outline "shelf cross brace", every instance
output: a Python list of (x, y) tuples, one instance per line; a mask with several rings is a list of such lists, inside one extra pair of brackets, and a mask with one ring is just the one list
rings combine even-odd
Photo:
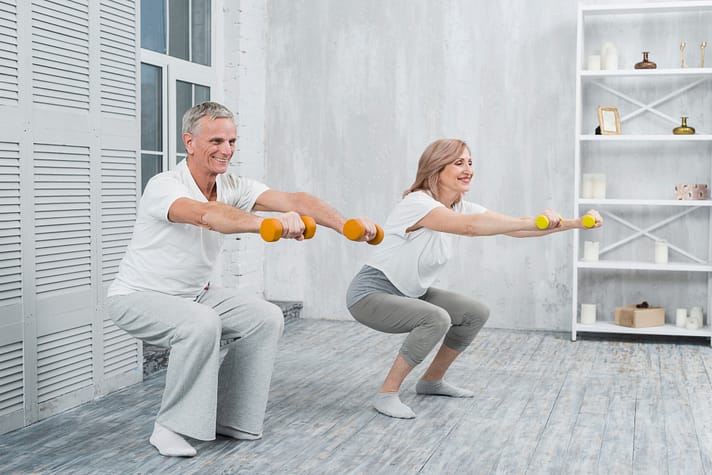
[[(600, 210), (601, 214), (610, 218), (637, 232), (625, 238), (611, 244), (601, 249), (600, 254), (603, 254), (621, 246), (636, 239), (644, 236), (654, 240), (659, 240), (660, 238), (651, 233), (653, 231), (672, 222), (702, 207), (693, 207), (684, 210), (676, 214), (650, 226), (644, 229), (608, 211)], [(707, 264), (706, 260), (699, 258), (672, 244), (668, 243), (668, 248), (700, 264)]]
[(594, 82), (595, 85), (616, 96), (621, 98), (638, 107), (638, 109), (620, 118), (621, 123), (625, 122), (647, 111), (664, 119), (674, 124), (678, 124), (678, 118), (674, 118), (657, 110), (656, 107), (689, 90), (694, 88), (708, 80), (708, 78), (702, 78), (670, 93), (652, 102), (646, 104), (600, 82)]

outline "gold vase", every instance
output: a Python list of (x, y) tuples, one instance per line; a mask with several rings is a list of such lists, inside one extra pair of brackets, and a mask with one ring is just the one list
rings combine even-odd
[(637, 69), (656, 69), (656, 63), (653, 62), (648, 59), (649, 52), (642, 52), (643, 56), (643, 61), (640, 62), (635, 64), (634, 68)]
[(695, 134), (695, 129), (687, 125), (687, 117), (681, 117), (681, 125), (678, 127), (676, 127), (672, 130), (673, 134), (678, 135), (690, 135)]

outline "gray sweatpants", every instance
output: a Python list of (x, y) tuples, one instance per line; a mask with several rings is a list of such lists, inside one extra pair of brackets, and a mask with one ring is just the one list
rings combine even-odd
[(482, 303), (472, 298), (449, 291), (430, 287), (427, 292), (419, 298), (400, 296), (379, 292), (369, 294), (350, 307), (349, 311), (357, 321), (376, 330), (388, 333), (409, 333), (401, 347), (400, 354), (410, 366), (415, 366), (422, 362), (443, 337), (445, 346), (458, 351), (462, 351), (467, 348), (489, 317), (489, 309)]
[[(148, 343), (171, 348), (162, 402), (156, 421), (175, 432), (200, 440), (214, 440), (216, 435), (216, 423), (254, 434), (261, 434), (274, 362), (284, 323), (282, 311), (276, 305), (235, 290), (212, 287), (195, 300), (152, 292), (139, 292), (106, 298), (108, 314), (116, 324), (133, 336)], [(220, 340), (236, 339), (223, 349), (224, 359), (221, 364)]]

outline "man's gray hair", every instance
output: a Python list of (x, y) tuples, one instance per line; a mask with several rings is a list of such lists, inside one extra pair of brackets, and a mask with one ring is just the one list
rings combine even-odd
[(195, 134), (198, 122), (202, 117), (206, 116), (212, 119), (223, 118), (229, 118), (234, 120), (234, 115), (228, 108), (221, 104), (214, 102), (204, 102), (191, 107), (184, 115), (182, 121), (182, 134), (188, 133)]

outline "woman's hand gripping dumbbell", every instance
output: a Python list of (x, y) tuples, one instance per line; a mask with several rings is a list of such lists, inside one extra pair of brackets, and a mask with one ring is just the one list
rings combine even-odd
[(316, 222), (311, 216), (300, 216), (294, 212), (289, 212), (283, 214), (278, 217), (265, 218), (260, 225), (260, 234), (264, 241), (269, 242), (273, 242), (277, 241), (281, 238), (293, 238), (297, 240), (311, 239), (315, 235), (316, 229)]
[(538, 229), (543, 230), (556, 228), (563, 222), (571, 222), (576, 225), (571, 227), (582, 227), (588, 229), (598, 227), (602, 224), (602, 220), (598, 212), (594, 210), (589, 210), (585, 215), (577, 219), (565, 219), (555, 213), (552, 219), (552, 212), (547, 211), (547, 212), (536, 217), (535, 222)]
[[(346, 221), (342, 231), (347, 238), (353, 241), (361, 241), (369, 234), (373, 235), (372, 239), (367, 240), (368, 244), (375, 245), (379, 244), (383, 240), (384, 234), (383, 229), (377, 224), (370, 223), (370, 220), (365, 220), (362, 218), (354, 218)], [(374, 228), (369, 229), (369, 226), (373, 226)]]

